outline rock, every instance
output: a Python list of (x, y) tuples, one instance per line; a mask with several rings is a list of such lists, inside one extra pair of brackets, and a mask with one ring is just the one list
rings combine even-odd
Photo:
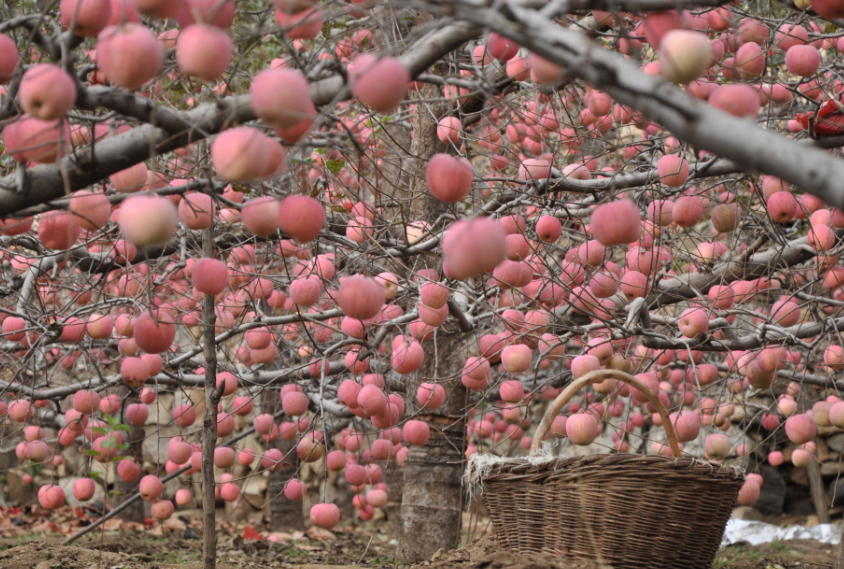
[(831, 505), (834, 507), (844, 504), (844, 479), (834, 479), (829, 484), (827, 494), (831, 500)]
[(786, 483), (782, 477), (775, 468), (765, 465), (760, 464), (758, 468), (759, 472), (764, 478), (764, 482), (760, 490), (760, 496), (753, 508), (765, 515), (778, 515), (783, 512), (786, 490)]
[(159, 426), (149, 422), (144, 428), (146, 436), (142, 444), (144, 463), (163, 466), (168, 459), (168, 445), (171, 438), (182, 434), (180, 428), (174, 425)]
[(821, 476), (836, 476), (844, 472), (844, 465), (837, 460), (831, 460), (821, 464), (820, 469)]
[(808, 487), (809, 483), (807, 468), (805, 467), (795, 467), (792, 471), (790, 481), (798, 485)]
[(786, 491), (785, 498), (785, 502), (783, 508), (784, 513), (795, 515), (799, 515), (806, 516), (815, 514), (815, 510), (808, 485), (804, 486), (796, 484), (789, 484)]
[(842, 434), (842, 429), (834, 426), (817, 426), (817, 434), (819, 438), (823, 438), (835, 436)]
[(835, 450), (839, 453), (844, 452), (844, 433), (839, 433), (826, 438), (825, 442), (829, 449)]
[(817, 458), (819, 462), (824, 463), (830, 460), (830, 448), (827, 443), (826, 440), (820, 437), (816, 437), (817, 454)]
[(252, 476), (243, 481), (241, 491), (244, 494), (258, 496), (262, 496), (268, 486), (268, 479), (260, 476)]
[[(74, 496), (72, 491), (65, 491), (67, 505), (74, 507), (77, 506), (89, 505), (93, 502), (97, 502), (98, 501), (102, 503), (105, 497), (102, 485), (99, 481), (95, 486), (94, 496), (88, 502), (79, 502)], [(61, 478), (58, 485), (66, 489), (72, 489), (73, 485), (80, 477), (69, 477), (65, 478)]]
[(731, 518), (750, 521), (764, 521), (765, 515), (758, 511), (753, 507), (744, 507), (740, 506), (735, 508), (732, 513)]
[(174, 407), (174, 394), (162, 393), (158, 396), (155, 404), (149, 405), (149, 417), (147, 421), (147, 425), (166, 425), (172, 421), (172, 410)]

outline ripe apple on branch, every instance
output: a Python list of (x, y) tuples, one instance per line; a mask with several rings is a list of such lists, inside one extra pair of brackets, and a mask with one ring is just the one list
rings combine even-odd
[[(543, 405), (571, 380), (602, 368), (623, 369), (660, 394), (687, 455), (744, 466), (750, 474), (738, 502), (751, 506), (760, 495), (759, 464), (809, 466), (817, 459), (817, 438), (844, 427), (844, 403), (838, 397), (844, 298), (841, 97), (844, 86), (835, 73), (844, 40), (824, 33), (824, 18), (840, 19), (844, 2), (811, 2), (812, 13), (777, 6), (774, 19), (751, 7), (702, 0), (680, 12), (667, 0), (579, 1), (563, 5), (541, 1), (392, 3), (387, 11), (375, 1), (65, 0), (40, 12), (26, 7), (0, 27), (3, 162), (0, 183), (0, 247), (5, 277), (0, 290), (2, 414), (21, 463), (45, 467), (34, 480), (42, 508), (59, 509), (67, 499), (92, 500), (98, 480), (80, 474), (99, 462), (146, 500), (159, 521), (192, 503), (190, 476), (205, 476), (204, 511), (213, 529), (214, 503), (239, 501), (251, 476), (283, 477), (263, 499), (300, 501), (344, 476), (359, 520), (368, 521), (379, 507), (403, 516), (400, 556), (414, 563), (459, 540), (462, 460), (474, 453), (519, 454), (530, 448)], [(578, 446), (667, 455), (662, 421), (640, 392), (609, 379), (592, 387), (553, 421), (546, 445), (563, 454)], [(454, 484), (443, 485), (443, 518), (426, 517), (415, 503), (435, 469), (425, 467), (439, 452)], [(308, 513), (311, 523), (328, 530), (351, 522), (321, 493)], [(131, 446), (140, 427), (167, 446), (161, 464), (148, 464)], [(458, 527), (443, 543), (424, 527)], [(81, 462), (63, 459), (66, 446), (84, 449)], [(205, 557), (213, 562), (213, 531), (207, 532)]]

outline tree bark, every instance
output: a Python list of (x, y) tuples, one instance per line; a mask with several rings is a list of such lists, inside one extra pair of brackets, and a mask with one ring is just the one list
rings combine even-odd
[[(280, 469), (269, 473), (267, 496), (270, 508), (270, 530), (275, 531), (304, 531), (305, 525), (302, 503), (289, 500), (282, 494), (284, 486), (289, 479), (295, 476), (296, 470), (296, 453), (291, 453)], [(273, 415), (277, 410), (279, 399), (276, 391), (265, 389), (262, 395), (262, 412)], [(293, 447), (291, 442), (279, 437), (276, 441), (267, 441), (267, 448), (278, 448), (286, 457)]]
[[(145, 431), (143, 427), (133, 426), (128, 433), (129, 456), (133, 457), (139, 464), (143, 464), (143, 441), (145, 437)], [(144, 501), (135, 501), (117, 515), (121, 520), (137, 523), (143, 523), (144, 519)], [(115, 502), (114, 507), (129, 499), (137, 490), (137, 483), (127, 482), (123, 481), (120, 477), (116, 477), (115, 482), (115, 488), (120, 492)], [(122, 385), (118, 391), (121, 398), (124, 398), (130, 391), (127, 385)]]
[(829, 500), (825, 491), (818, 463), (813, 455), (807, 468), (810, 490), (816, 514), (820, 523), (830, 523), (831, 519), (829, 513)]
[(404, 474), (404, 470), (398, 466), (395, 460), (390, 460), (384, 469), (384, 479), (388, 487), (388, 500), (385, 508), (388, 524), (388, 534), (390, 538), (400, 539), (402, 533), (402, 520), (401, 513), (403, 496)]
[[(440, 549), (453, 549), (459, 546), (463, 503), (462, 477), (464, 466), (465, 426), (462, 418), (465, 411), (466, 390), (461, 381), (461, 357), (464, 346), (461, 333), (446, 333), (441, 327), (432, 340), (424, 344), (425, 361), (419, 371), (407, 380), (406, 402), (409, 414), (417, 409), (415, 396), (419, 384), (430, 381), (441, 382), (446, 392), (446, 403), (433, 414), (420, 414), (416, 419), (427, 421), (431, 429), (431, 435), (425, 446), (411, 448), (407, 456), (402, 490), (401, 517), (402, 533), (399, 540), (398, 558), (406, 563), (415, 563), (427, 559)], [(448, 205), (432, 197), (427, 191), (424, 181), (427, 162), (435, 154), (449, 150), (436, 136), (438, 120), (450, 113), (449, 101), (443, 100), (437, 86), (425, 85), (419, 94), (430, 102), (417, 104), (417, 112), (414, 118), (411, 154), (415, 157), (414, 174), (411, 180), (411, 190), (414, 194), (414, 218), (433, 223), (448, 210)], [(441, 270), (441, 266), (431, 267)]]
[[(830, 523), (831, 519), (829, 513), (829, 499), (824, 488), (816, 453), (812, 455), (807, 468), (807, 474), (809, 482), (810, 493), (816, 514), (820, 523)], [(805, 394), (801, 394), (801, 399), (804, 405), (810, 404)]]
[(430, 557), (439, 549), (452, 550), (459, 545), (462, 522), (463, 492), (462, 484), (463, 464), (463, 447), (465, 427), (462, 421), (452, 425), (452, 419), (443, 417), (431, 417), (427, 420), (432, 427), (431, 436), (425, 446), (411, 448), (406, 458), (401, 516), (403, 534), (399, 543), (398, 556), (403, 562), (412, 563), (420, 562)]
[[(203, 347), (205, 362), (205, 408), (203, 424), (202, 458), (203, 550), (203, 569), (216, 569), (216, 511), (215, 482), (213, 458), (217, 436), (217, 405), (220, 399), (216, 384), (216, 363), (215, 324), (216, 318), (214, 297), (206, 294), (203, 300)], [(203, 257), (214, 257), (213, 226), (203, 231)]]
[[(281, 469), (269, 473), (269, 490), (268, 494), (270, 499), (270, 523), (272, 531), (304, 531), (305, 525), (302, 502), (298, 502), (287, 499), (282, 493), (286, 482), (296, 475), (296, 465), (285, 462)], [(284, 439), (279, 439), (282, 444), (271, 443), (285, 454), (292, 449), (292, 445)]]

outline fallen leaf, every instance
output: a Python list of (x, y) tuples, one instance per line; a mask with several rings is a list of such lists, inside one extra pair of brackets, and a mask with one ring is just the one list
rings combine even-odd
[(122, 521), (116, 518), (112, 518), (107, 520), (102, 524), (106, 531), (116, 531), (120, 529), (122, 525)]
[(305, 551), (321, 551), (324, 549), (322, 548), (298, 543), (294, 543), (293, 546), (298, 549)]
[(51, 524), (45, 521), (44, 521), (30, 527), (30, 531), (34, 533), (44, 533), (52, 530)]
[(244, 540), (252, 540), (263, 541), (264, 539), (251, 525), (247, 525), (244, 531), (242, 536)]
[(163, 529), (170, 531), (176, 531), (183, 532), (187, 527), (187, 525), (179, 519), (171, 517), (167, 520), (163, 522)]
[(144, 524), (138, 523), (137, 522), (123, 521), (121, 527), (124, 531), (138, 533), (142, 532), (144, 529)]
[(324, 540), (334, 538), (334, 534), (327, 530), (321, 528), (315, 527), (310, 527), (305, 533), (313, 539), (321, 541)]
[(163, 529), (160, 525), (156, 524), (156, 525), (147, 531), (146, 534), (147, 536), (156, 537), (163, 537), (164, 535)]

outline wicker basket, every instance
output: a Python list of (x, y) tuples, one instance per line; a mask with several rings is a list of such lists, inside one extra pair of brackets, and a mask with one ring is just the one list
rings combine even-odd
[[(628, 374), (615, 370), (600, 370), (585, 375), (574, 382), (551, 404), (537, 430), (529, 458), (505, 460), (482, 467), (482, 458), (469, 465), (483, 483), (483, 498), (490, 515), (498, 541), (505, 549), (525, 553), (551, 553), (578, 560), (589, 560), (615, 568), (681, 569), (704, 569), (710, 567), (721, 542), (725, 526), (744, 480), (744, 475), (738, 468), (722, 467), (681, 456), (666, 409), (649, 388)], [(560, 409), (584, 386), (613, 377), (628, 384), (645, 394), (662, 417), (669, 443), (675, 458), (626, 454), (609, 454), (563, 458), (542, 457), (538, 452), (543, 438)]]

